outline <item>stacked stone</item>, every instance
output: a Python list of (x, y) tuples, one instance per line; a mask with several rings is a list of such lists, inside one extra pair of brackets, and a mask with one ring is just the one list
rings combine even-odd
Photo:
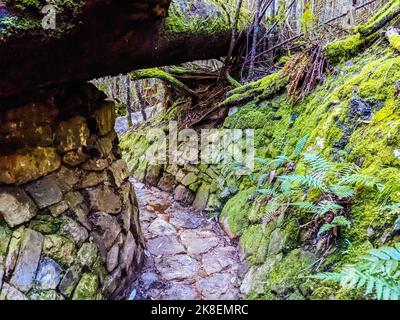
[(190, 205), (197, 210), (207, 210), (211, 212), (217, 211), (221, 209), (221, 204), (220, 197), (225, 183), (225, 179), (221, 179), (218, 167), (216, 166), (200, 164), (200, 165), (185, 164), (180, 165), (176, 164), (168, 165), (159, 165), (151, 164), (142, 160), (138, 160), (139, 166), (135, 169), (130, 168), (134, 176), (138, 181), (143, 182), (148, 185), (155, 186), (164, 191), (173, 193), (174, 199), (186, 205)]
[(118, 139), (113, 128), (115, 120), (114, 104), (105, 100), (105, 96), (90, 84), (78, 84), (40, 92), (18, 106), (10, 106), (5, 102), (0, 108), (0, 299), (96, 299), (124, 297), (135, 279), (143, 261), (143, 242), (138, 217), (138, 206), (133, 188), (128, 179), (129, 173), (118, 146)]

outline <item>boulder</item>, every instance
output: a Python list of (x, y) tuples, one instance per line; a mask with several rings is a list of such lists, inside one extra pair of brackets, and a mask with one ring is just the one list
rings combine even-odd
[(23, 292), (27, 291), (31, 288), (33, 284), (42, 250), (44, 238), (41, 234), (35, 231), (30, 229), (26, 229), (22, 240), (19, 254), (15, 269), (11, 278), (10, 283), (11, 284)]
[(63, 199), (63, 195), (60, 189), (54, 176), (51, 175), (38, 180), (34, 182), (28, 184), (25, 189), (33, 199), (39, 208), (42, 209), (50, 206), (59, 202)]
[(12, 187), (0, 187), (0, 214), (10, 227), (14, 227), (26, 222), (32, 219), (37, 213), (37, 208), (35, 204), (32, 200), (22, 188)]

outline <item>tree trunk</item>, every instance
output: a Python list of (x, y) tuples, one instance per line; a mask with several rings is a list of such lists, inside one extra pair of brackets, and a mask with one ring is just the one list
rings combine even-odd
[(261, 1), (263, 0), (257, 0), (256, 2), (256, 6), (254, 19), (253, 30), (253, 35), (251, 53), (250, 63), (248, 77), (250, 79), (253, 77), (254, 73), (254, 69), (256, 53), (258, 39), (259, 27), (259, 22), (258, 24), (260, 11), (261, 5)]
[(128, 123), (128, 127), (132, 127), (133, 124), (132, 119), (132, 106), (131, 87), (131, 83), (130, 76), (128, 75), (125, 76), (126, 90), (126, 97), (127, 97), (126, 101), (126, 105), (128, 114), (128, 119), (127, 117)]
[(147, 121), (147, 118), (145, 102), (143, 98), (143, 94), (142, 94), (140, 86), (138, 82), (139, 81), (135, 81), (135, 87), (139, 103), (140, 110), (144, 121)]
[(231, 60), (236, 41), (237, 34), (238, 28), (238, 23), (242, 6), (243, 0), (238, 0), (237, 5), (236, 11), (232, 27), (232, 31), (230, 43), (228, 53), (225, 61), (225, 65), (223, 69), (222, 68), (223, 73), (222, 74), (226, 77), (227, 77), (230, 71), (231, 64)]

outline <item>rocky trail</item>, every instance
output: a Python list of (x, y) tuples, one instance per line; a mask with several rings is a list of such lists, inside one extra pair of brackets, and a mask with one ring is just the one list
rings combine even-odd
[(232, 300), (239, 299), (239, 280), (244, 271), (246, 264), (239, 250), (239, 245), (227, 237), (215, 220), (211, 219), (189, 207), (182, 206), (173, 200), (171, 195), (153, 187), (149, 188), (138, 182), (132, 181), (135, 187), (140, 209), (140, 220), (146, 243), (146, 261), (140, 276), (137, 281), (132, 299), (139, 300), (147, 299), (180, 300), (188, 299), (199, 300)]

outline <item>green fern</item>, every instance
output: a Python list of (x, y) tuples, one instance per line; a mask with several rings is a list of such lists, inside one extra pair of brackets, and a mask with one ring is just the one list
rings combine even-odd
[(263, 188), (265, 189), (261, 189), (257, 190), (257, 193), (267, 195), (274, 197), (278, 196), (278, 192), (274, 189), (268, 188)]
[(320, 273), (312, 277), (324, 281), (331, 281), (338, 282), (345, 289), (365, 288), (365, 296), (373, 294), (377, 300), (399, 300), (400, 296), (400, 243), (396, 243), (393, 247), (385, 247), (369, 250), (367, 255), (360, 257), (359, 261), (355, 264), (345, 266), (340, 272), (332, 273)]
[(376, 187), (380, 192), (381, 191), (385, 188), (381, 181), (377, 178), (372, 176), (359, 173), (352, 173), (354, 174), (347, 175), (342, 178), (339, 183), (339, 184), (344, 185), (350, 185), (363, 186), (368, 188), (372, 188)]
[(311, 213), (318, 215), (322, 217), (327, 213), (332, 211), (336, 212), (340, 210), (344, 208), (343, 207), (337, 204), (333, 203), (322, 203), (316, 204), (309, 202), (305, 201), (303, 202), (297, 202), (290, 204), (293, 206), (299, 207), (299, 208)]
[(335, 169), (335, 165), (331, 162), (325, 159), (321, 156), (316, 154), (306, 153), (302, 153), (303, 157), (306, 164), (310, 167), (313, 172), (323, 173), (325, 176), (330, 172)]
[(355, 192), (353, 188), (351, 186), (335, 184), (330, 184), (329, 187), (330, 191), (334, 194), (340, 199), (349, 198), (353, 196)]
[(309, 134), (307, 134), (298, 141), (293, 152), (292, 156), (295, 157), (300, 156), (304, 148), (306, 143), (307, 143), (309, 136)]
[(295, 187), (297, 186), (301, 186), (314, 189), (318, 189), (324, 191), (324, 192), (328, 192), (329, 190), (323, 182), (322, 180), (317, 177), (311, 176), (313, 175), (309, 175), (291, 174), (293, 175), (288, 175), (279, 177), (279, 179), (286, 183)]

